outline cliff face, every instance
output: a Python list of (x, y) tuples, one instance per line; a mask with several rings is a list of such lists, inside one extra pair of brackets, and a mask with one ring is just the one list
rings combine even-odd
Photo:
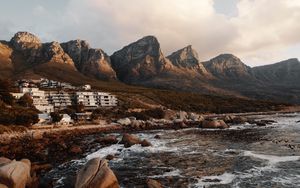
[(161, 52), (160, 45), (158, 41), (155, 37), (151, 36), (147, 36), (133, 43), (114, 53), (111, 57), (112, 66), (116, 72), (119, 79), (127, 83), (132, 83), (144, 81), (151, 79), (156, 76), (171, 69), (173, 67), (170, 61), (164, 57), (163, 53)]
[(117, 79), (115, 71), (111, 68), (110, 58), (103, 50), (90, 48), (89, 44), (85, 41), (81, 40), (75, 40), (64, 43), (61, 44), (63, 48), (66, 52), (73, 60), (78, 71), (84, 74), (84, 75), (104, 80), (115, 80)]

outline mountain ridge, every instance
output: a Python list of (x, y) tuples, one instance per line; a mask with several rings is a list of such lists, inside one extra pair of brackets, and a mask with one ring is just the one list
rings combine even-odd
[[(252, 68), (243, 63), (240, 59), (232, 54), (221, 54), (207, 61), (201, 62), (197, 51), (190, 45), (176, 51), (167, 56), (163, 54), (158, 39), (154, 36), (146, 36), (136, 41), (125, 46), (121, 49), (109, 56), (101, 49), (91, 48), (87, 41), (79, 39), (61, 43), (57, 42), (42, 43), (40, 39), (31, 33), (25, 32), (19, 32), (14, 35), (10, 41), (0, 41), (0, 77), (8, 77), (19, 78), (25, 75), (28, 76), (40, 77), (44, 75), (61, 78), (70, 76), (70, 78), (90, 78), (107, 81), (119, 81), (129, 84), (157, 88), (208, 94), (221, 95), (230, 95), (240, 97), (278, 101), (283, 102), (300, 103), (300, 63), (298, 59), (291, 59), (270, 65), (261, 66)], [(50, 74), (52, 69), (53, 75)]]

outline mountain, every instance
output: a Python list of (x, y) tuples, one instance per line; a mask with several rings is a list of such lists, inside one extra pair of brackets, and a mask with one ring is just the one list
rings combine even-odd
[[(28, 32), (19, 32), (14, 35), (10, 41), (0, 41), (0, 78), (9, 78), (13, 79), (28, 78), (36, 78), (45, 77), (58, 80), (81, 84), (84, 82), (91, 83), (98, 83), (100, 79), (108, 82), (100, 82), (105, 85), (122, 85), (123, 83), (145, 87), (214, 95), (225, 96), (231, 96), (242, 98), (268, 100), (300, 104), (300, 62), (296, 59), (291, 59), (270, 65), (251, 68), (243, 63), (239, 58), (231, 54), (222, 54), (207, 61), (201, 62), (196, 50), (190, 45), (176, 51), (168, 56), (164, 55), (160, 47), (160, 43), (155, 36), (146, 36), (126, 46), (112, 54), (110, 57), (101, 49), (91, 48), (87, 41), (81, 40), (72, 40), (68, 42), (61, 43), (57, 42), (42, 43), (38, 37)], [(117, 87), (112, 90), (118, 90)]]
[(167, 57), (172, 63), (173, 65), (186, 72), (190, 72), (192, 71), (196, 74), (203, 76), (211, 77), (210, 71), (209, 73), (204, 66), (199, 60), (198, 53), (193, 49), (191, 45), (188, 46), (183, 48), (173, 53)]
[(157, 39), (153, 36), (147, 36), (129, 45), (114, 53), (111, 57), (112, 68), (116, 71), (118, 78), (122, 81), (126, 83), (139, 83), (153, 78), (169, 70), (173, 67), (172, 63), (167, 59), (164, 56), (160, 48), (160, 45)]
[(211, 72), (214, 77), (224, 80), (234, 80), (238, 81), (247, 79), (251, 79), (253, 77), (251, 68), (244, 64), (240, 59), (235, 56), (231, 54), (222, 54), (208, 61), (203, 63), (205, 68), (210, 72)]
[(300, 84), (300, 63), (298, 59), (294, 58), (295, 59), (289, 59), (275, 64), (256, 67), (253, 68), (253, 71), (256, 78), (270, 84), (279, 85), (288, 85), (299, 86)]
[(103, 80), (115, 80), (117, 79), (115, 71), (111, 68), (110, 58), (102, 49), (98, 49), (90, 48), (90, 46), (86, 41), (82, 40), (74, 40), (64, 43), (61, 44), (61, 45), (66, 53), (72, 58), (78, 71), (87, 76), (88, 76)]

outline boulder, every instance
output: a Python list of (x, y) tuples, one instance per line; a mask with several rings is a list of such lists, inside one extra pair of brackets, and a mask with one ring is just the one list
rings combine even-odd
[(140, 142), (140, 143), (142, 147), (148, 147), (153, 145), (147, 140), (145, 139)]
[(97, 138), (95, 141), (99, 143), (106, 144), (116, 144), (118, 141), (117, 137), (113, 135), (108, 135), (110, 136), (100, 137), (102, 138)]
[(105, 160), (98, 158), (94, 158), (87, 162), (85, 166), (81, 168), (77, 175), (75, 186), (75, 188), (119, 188), (118, 180), (112, 170), (108, 167), (107, 160)]
[(221, 128), (219, 129), (229, 128), (229, 126), (222, 120), (206, 120), (202, 122), (202, 128)]
[(146, 184), (147, 182), (147, 187), (150, 188), (163, 188), (163, 187), (160, 182), (157, 181), (152, 179), (147, 179)]
[(31, 162), (27, 159), (23, 159), (20, 161), (12, 160), (11, 162), (9, 159), (1, 158), (0, 173), (0, 184), (4, 185), (11, 188), (24, 188), (29, 185), (30, 185), (31, 181), (30, 171), (31, 169)]
[(127, 126), (131, 124), (131, 120), (128, 118), (123, 118), (125, 119), (120, 119), (116, 122), (118, 123), (122, 125), (123, 125)]
[(69, 150), (70, 153), (77, 154), (81, 154), (82, 152), (82, 150), (80, 146), (76, 145), (72, 145), (70, 149)]
[(137, 137), (133, 135), (126, 133), (125, 133), (122, 138), (121, 143), (124, 144), (125, 147), (127, 148), (133, 146), (131, 145), (140, 144), (141, 142), (141, 140)]

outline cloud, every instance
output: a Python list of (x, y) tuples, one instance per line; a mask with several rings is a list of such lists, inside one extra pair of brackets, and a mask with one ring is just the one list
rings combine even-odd
[(156, 35), (160, 42), (165, 55), (190, 44), (198, 51), (201, 60), (206, 60), (221, 53), (233, 53), (250, 65), (264, 64), (279, 61), (295, 54), (294, 46), (299, 50), (300, 34), (300, 4), (299, 0), (238, 0), (236, 6), (235, 13), (229, 16), (216, 11), (214, 2), (220, 6), (228, 1), (210, 0), (128, 0), (69, 0), (63, 2), (56, 0), (38, 4), (36, 0), (28, 0), (26, 6), (31, 3), (32, 13), (27, 13), (20, 9), (0, 13), (6, 15), (8, 24), (0, 23), (0, 36), (6, 36), (5, 29), (9, 25), (16, 25), (15, 29), (30, 31), (39, 35), (42, 39), (47, 41), (54, 40), (65, 41), (77, 38), (85, 39), (90, 42), (92, 46), (102, 48), (110, 54), (128, 44), (146, 35)]

